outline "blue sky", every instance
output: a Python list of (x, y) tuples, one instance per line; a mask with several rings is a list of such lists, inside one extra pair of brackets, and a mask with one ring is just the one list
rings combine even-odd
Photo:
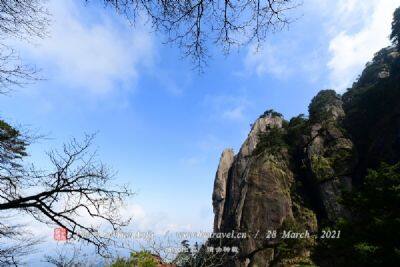
[(196, 230), (211, 230), (213, 217), (212, 213), (211, 196), (214, 177), (221, 151), (228, 146), (238, 151), (250, 128), (250, 124), (265, 110), (272, 108), (280, 112), (287, 118), (307, 112), (308, 103), (318, 90), (328, 88), (343, 92), (355, 79), (374, 52), (389, 44), (388, 38), (392, 13), (400, 1), (346, 0), (337, 1), (309, 0), (294, 11), (295, 22), (281, 32), (272, 33), (257, 53), (251, 44), (224, 57), (219, 48), (211, 48), (211, 58), (202, 75), (192, 70), (190, 59), (181, 59), (180, 51), (171, 45), (162, 45), (163, 36), (152, 33), (149, 27), (139, 23), (135, 29), (111, 11), (91, 3), (85, 6), (79, 1), (53, 1), (48, 4), (53, 17), (49, 38), (34, 41), (28, 44), (15, 41), (24, 60), (39, 67), (44, 80), (16, 89), (11, 95), (0, 97), (1, 117), (9, 122), (46, 134), (48, 138), (31, 147), (32, 161), (42, 166), (47, 166), (44, 152), (63, 143), (72, 137), (83, 137), (84, 133), (97, 133), (96, 144), (101, 159), (118, 171), (116, 183), (129, 183), (138, 194), (128, 201), (127, 213), (134, 216), (135, 227), (145, 230), (163, 231)]

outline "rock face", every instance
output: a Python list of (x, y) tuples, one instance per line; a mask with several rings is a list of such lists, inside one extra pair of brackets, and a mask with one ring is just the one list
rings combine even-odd
[(226, 186), (228, 177), (229, 169), (230, 169), (234, 159), (234, 153), (232, 149), (225, 149), (222, 154), (220, 160), (214, 183), (214, 188), (212, 197), (213, 205), (213, 210), (215, 215), (214, 222), (214, 232), (219, 232), (223, 214), (224, 206), (226, 195)]
[(261, 117), (254, 123), (250, 132), (247, 138), (243, 144), (239, 152), (235, 157), (235, 159), (231, 167), (226, 189), (227, 193), (221, 229), (230, 229), (233, 225), (237, 228), (240, 227), (244, 202), (247, 191), (250, 172), (254, 161), (253, 152), (255, 150), (258, 143), (260, 134), (266, 133), (269, 127), (276, 127), (280, 128), (282, 125), (282, 118), (274, 116), (267, 115)]
[[(342, 188), (351, 188), (351, 174), (354, 161), (353, 144), (346, 136), (346, 131), (340, 127), (344, 114), (341, 99), (333, 90), (323, 91), (314, 98), (310, 107), (310, 118), (299, 125), (293, 122), (289, 123), (276, 112), (268, 111), (255, 121), (249, 134), (235, 157), (231, 149), (225, 150), (222, 154), (214, 182), (213, 203), (215, 216), (214, 225), (214, 232), (245, 232), (248, 238), (237, 240), (227, 240), (226, 244), (233, 244), (239, 247), (240, 251), (236, 258), (227, 261), (226, 266), (283, 266), (300, 263), (312, 263), (309, 257), (312, 242), (295, 249), (292, 255), (282, 258), (282, 252), (277, 248), (283, 241), (279, 239), (279, 229), (294, 229), (316, 233), (318, 225), (315, 212), (312, 204), (308, 203), (305, 193), (315, 191), (324, 217), (329, 221), (341, 216), (346, 216), (346, 212), (339, 202)], [(302, 129), (296, 136), (299, 142), (293, 142), (293, 132)], [(300, 167), (296, 167), (298, 162), (304, 162), (303, 171), (299, 171)], [(272, 238), (264, 238), (269, 233), (276, 233)], [(306, 183), (309, 189), (300, 184)]]
[[(293, 178), (287, 165), (288, 161), (287, 151), (282, 151), (282, 154), (259, 151), (256, 149), (260, 144), (260, 137), (267, 136), (272, 130), (277, 131), (282, 130), (282, 118), (271, 114), (262, 115), (255, 123), (248, 137), (241, 148), (232, 165), (230, 177), (228, 177), (227, 198), (221, 229), (224, 233), (230, 230), (255, 234), (258, 231), (265, 233), (270, 229), (277, 229), (286, 217), (292, 217), (291, 202), (289, 194), (290, 186)], [(258, 239), (251, 237), (243, 240), (239, 245), (241, 252), (241, 259), (234, 263), (239, 266), (246, 266), (246, 262), (251, 265), (255, 263), (265, 267), (273, 258), (273, 251), (265, 246), (264, 239)]]
[[(270, 229), (278, 229), (286, 219), (293, 219), (292, 204), (290, 190), (294, 178), (289, 166), (290, 156), (287, 147), (268, 143), (268, 138), (280, 138), (284, 135), (283, 120), (279, 115), (268, 112), (254, 122), (250, 133), (232, 163), (231, 150), (224, 150), (217, 173), (213, 196), (213, 200), (215, 216), (215, 224), (214, 228), (218, 231), (225, 232), (235, 231), (249, 233), (248, 238), (235, 242), (240, 248), (240, 257), (229, 264), (233, 266), (268, 266), (274, 258), (274, 251), (271, 247), (277, 242), (274, 238), (266, 242), (265, 238), (257, 238), (254, 234), (258, 232), (264, 236)], [(225, 198), (224, 207), (221, 207), (221, 201), (214, 200)], [(220, 188), (222, 184), (226, 184), (226, 190)], [(230, 166), (229, 171), (226, 170), (226, 166)]]
[[(390, 163), (394, 163), (400, 160), (400, 126), (399, 122), (400, 114), (400, 55), (395, 46), (382, 49), (376, 53), (372, 62), (365, 68), (357, 82), (343, 95), (344, 109), (346, 115), (344, 119), (344, 126), (351, 136), (356, 148), (360, 162), (357, 166), (355, 178), (358, 181), (364, 176), (367, 168), (376, 168), (383, 161)], [(381, 73), (386, 71), (389, 75), (381, 79)]]
[(312, 101), (309, 108), (310, 112), (310, 124), (309, 141), (305, 148), (306, 150), (306, 161), (311, 182), (316, 185), (320, 200), (327, 219), (333, 221), (340, 217), (345, 216), (346, 212), (343, 208), (339, 201), (342, 195), (341, 193), (342, 189), (351, 190), (351, 177), (354, 173), (354, 167), (356, 163), (356, 159), (354, 152), (353, 142), (349, 138), (346, 131), (342, 128), (342, 122), (345, 114), (342, 105), (341, 97), (331, 90), (325, 90), (320, 92)]

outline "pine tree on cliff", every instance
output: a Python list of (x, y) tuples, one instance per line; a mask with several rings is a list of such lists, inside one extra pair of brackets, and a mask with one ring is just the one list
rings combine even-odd
[(399, 48), (400, 48), (400, 7), (396, 9), (394, 13), (394, 17), (392, 23), (392, 31), (390, 37), (390, 38), (395, 45)]

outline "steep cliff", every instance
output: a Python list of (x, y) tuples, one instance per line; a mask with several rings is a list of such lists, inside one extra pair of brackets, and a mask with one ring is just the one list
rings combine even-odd
[(345, 127), (351, 135), (357, 148), (359, 159), (356, 178), (358, 180), (365, 175), (367, 168), (376, 168), (381, 161), (392, 163), (399, 161), (400, 157), (400, 73), (400, 53), (396, 47), (387, 47), (376, 53), (372, 61), (367, 64), (365, 69), (356, 83), (343, 95), (344, 107), (346, 114), (344, 122)]
[(344, 111), (342, 107), (343, 103), (339, 95), (331, 90), (325, 90), (318, 93), (309, 106), (310, 119), (309, 120), (309, 129), (305, 136), (309, 141), (305, 146), (305, 162), (311, 182), (316, 186), (319, 195), (319, 199), (323, 209), (324, 214), (331, 222), (341, 216), (345, 216), (346, 212), (339, 202), (341, 195), (343, 189), (351, 190), (351, 178), (354, 172), (354, 166), (357, 160), (354, 154), (353, 144), (343, 126)]
[[(274, 144), (264, 147), (266, 142), (273, 138), (279, 139), (283, 133), (282, 118), (272, 113), (267, 113), (262, 116), (254, 123), (251, 131), (233, 162), (227, 178), (226, 199), (220, 227), (221, 232), (233, 231), (253, 233), (279, 227), (287, 217), (293, 218), (291, 206), (290, 187), (293, 180), (293, 176), (289, 168), (289, 155), (286, 147)], [(272, 251), (264, 244), (264, 240), (250, 237), (240, 241), (241, 257), (238, 263), (242, 265), (249, 261), (255, 261), (265, 265), (272, 259)]]
[[(319, 241), (315, 238), (288, 240), (281, 238), (281, 233), (289, 230), (308, 233), (313, 236), (324, 227), (333, 225), (341, 218), (352, 218), (352, 214), (342, 203), (343, 194), (360, 184), (368, 168), (374, 168), (382, 161), (392, 163), (400, 161), (400, 54), (394, 46), (380, 50), (367, 66), (357, 82), (342, 96), (331, 90), (320, 91), (310, 102), (308, 119), (301, 115), (286, 122), (279, 113), (270, 110), (266, 112), (255, 121), (247, 138), (236, 155), (230, 149), (223, 152), (216, 176), (213, 197), (213, 204), (215, 215), (214, 232), (227, 232), (234, 231), (247, 233), (246, 238), (230, 240), (220, 240), (220, 244), (238, 245), (240, 253), (227, 259), (224, 266), (285, 266), (312, 265), (316, 263), (312, 254)], [(327, 265), (323, 261), (316, 264)]]
[(214, 231), (219, 232), (221, 224), (225, 201), (226, 195), (228, 174), (233, 162), (234, 158), (234, 153), (232, 149), (227, 149), (223, 151), (220, 160), (214, 183), (214, 188), (212, 197), (213, 205), (213, 210), (215, 215), (214, 222)]

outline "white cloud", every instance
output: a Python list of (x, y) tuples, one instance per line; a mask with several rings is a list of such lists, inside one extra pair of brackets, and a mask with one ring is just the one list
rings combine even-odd
[(270, 40), (264, 43), (259, 47), (255, 44), (250, 45), (244, 59), (244, 71), (237, 74), (246, 77), (250, 74), (254, 74), (260, 77), (269, 76), (281, 80), (287, 80), (296, 76), (303, 76), (311, 83), (315, 83), (320, 79), (321, 73), (321, 53), (324, 52), (320, 49), (312, 49), (304, 50), (304, 35), (295, 35), (294, 39), (290, 34), (287, 37), (282, 39), (278, 38)]
[(239, 105), (241, 106), (237, 106), (231, 109), (229, 109), (223, 112), (222, 117), (231, 120), (242, 120), (244, 119), (244, 115), (243, 112), (245, 108), (243, 105)]
[(232, 93), (229, 95), (206, 95), (204, 99), (204, 104), (207, 106), (212, 108), (213, 112), (211, 113), (213, 118), (227, 120), (236, 122), (240, 122), (244, 120), (246, 116), (246, 113), (251, 103), (247, 99), (246, 94), (240, 91), (238, 95)]
[(337, 6), (332, 9), (338, 12), (333, 16), (336, 20), (331, 22), (331, 30), (333, 36), (329, 44), (329, 50), (331, 57), (327, 65), (330, 71), (330, 80), (331, 86), (341, 92), (352, 83), (368, 61), (372, 59), (374, 53), (380, 49), (390, 44), (389, 38), (393, 11), (400, 5), (400, 0), (372, 1), (360, 0), (342, 1), (338, 2)]
[(261, 46), (263, 47), (258, 47), (254, 44), (250, 46), (247, 53), (244, 61), (245, 67), (246, 72), (254, 73), (260, 76), (267, 74), (272, 75), (277, 78), (285, 78), (290, 73), (290, 69), (283, 59), (277, 56), (282, 55), (283, 49), (279, 49), (271, 44), (266, 43)]
[(129, 203), (119, 211), (123, 214), (125, 218), (132, 217), (132, 222), (128, 227), (127, 231), (132, 230), (133, 232), (137, 231), (141, 231), (146, 232), (150, 231), (158, 235), (164, 235), (167, 231), (174, 232), (180, 231), (199, 230), (203, 230), (203, 224), (200, 222), (192, 224), (190, 219), (182, 218), (173, 218), (163, 211), (150, 211), (145, 209), (141, 204), (133, 203)]
[[(168, 231), (185, 231), (195, 229), (202, 229), (202, 223), (189, 224), (190, 220), (186, 220), (182, 218), (173, 218), (163, 211), (152, 211), (146, 210), (144, 206), (140, 204), (129, 201), (118, 210), (123, 220), (130, 218), (132, 219), (129, 225), (122, 229), (123, 231), (130, 232), (152, 232), (158, 235), (161, 235)], [(23, 216), (19, 216), (18, 222), (26, 224), (26, 228), (33, 236), (42, 237), (48, 241), (53, 239), (53, 235), (54, 228), (59, 226), (49, 226), (34, 220), (29, 216), (25, 215)], [(88, 226), (95, 226), (105, 232), (111, 231), (111, 228), (109, 228), (107, 222), (101, 219), (91, 217), (85, 212), (80, 212), (78, 218), (76, 218), (80, 224)]]
[(110, 17), (102, 13), (93, 23), (86, 21), (92, 7), (88, 6), (82, 11), (71, 1), (57, 1), (50, 2), (50, 11), (53, 17), (50, 32), (50, 37), (45, 39), (37, 45), (24, 47), (39, 65), (45, 65), (46, 71), (51, 68), (52, 72), (50, 79), (60, 79), (69, 86), (87, 89), (96, 93), (105, 93), (116, 87), (129, 88), (133, 86), (139, 75), (139, 68), (150, 65), (153, 57), (153, 43), (150, 35), (145, 28), (140, 26), (133, 28), (128, 26), (123, 19), (116, 16)]
[[(292, 77), (296, 74), (302, 75), (308, 78), (310, 82), (319, 82), (322, 76), (328, 80), (324, 84), (341, 92), (355, 81), (367, 62), (372, 59), (375, 52), (390, 44), (389, 37), (393, 12), (400, 4), (400, 0), (385, 0), (381, 1), (371, 0), (340, 0), (336, 1), (320, 0), (311, 0), (298, 9), (299, 13), (304, 12), (304, 16), (311, 19), (301, 20), (307, 23), (319, 23), (316, 25), (304, 24), (316, 40), (310, 48), (305, 47), (308, 43), (307, 35), (292, 31), (284, 39), (272, 38), (262, 45), (258, 52), (255, 45), (250, 46), (244, 59), (245, 74), (255, 74), (259, 76), (268, 75), (280, 79), (285, 79), (289, 76)], [(299, 23), (301, 28), (301, 21), (297, 21), (295, 28)], [(328, 71), (327, 77), (324, 71)], [(321, 31), (318, 34), (315, 30)], [(323, 47), (318, 48), (319, 44)]]

